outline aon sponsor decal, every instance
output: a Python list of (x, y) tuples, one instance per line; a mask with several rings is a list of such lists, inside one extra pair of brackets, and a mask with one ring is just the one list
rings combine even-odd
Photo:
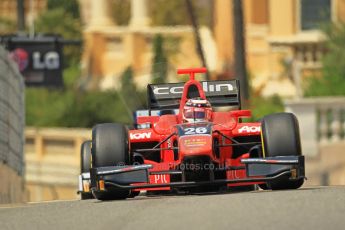
[(259, 126), (244, 126), (238, 129), (239, 134), (240, 133), (256, 133), (261, 131), (261, 127)]
[(135, 140), (144, 139), (151, 138), (152, 133), (150, 132), (146, 132), (144, 133), (130, 133), (130, 138), (131, 140)]

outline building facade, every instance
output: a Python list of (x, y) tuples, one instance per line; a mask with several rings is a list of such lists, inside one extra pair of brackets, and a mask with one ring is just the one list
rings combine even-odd
[[(246, 52), (248, 72), (251, 78), (251, 84), (257, 93), (266, 96), (276, 94), (287, 97), (302, 96), (303, 79), (308, 75), (317, 74), (321, 67), (321, 59), (325, 51), (324, 44), (325, 38), (321, 32), (320, 27), (323, 23), (331, 21), (336, 22), (345, 20), (345, 0), (242, 0), (243, 4)], [(153, 38), (159, 33), (170, 41), (164, 46), (172, 51), (170, 55), (171, 76), (176, 68), (201, 66), (201, 62), (195, 48), (195, 41), (192, 27), (184, 25), (171, 27), (162, 26), (158, 27), (151, 26), (147, 0), (131, 0), (131, 18), (128, 26), (117, 26), (111, 16), (111, 0), (79, 0), (82, 19), (84, 26), (84, 45), (82, 62), (83, 76), (102, 88), (112, 88), (117, 86), (118, 78), (129, 65), (134, 69), (136, 83), (143, 86), (150, 80)], [(231, 0), (213, 0), (213, 25), (211, 29), (205, 27), (200, 30), (202, 43), (208, 66), (213, 76), (234, 77), (233, 6)], [(27, 23), (46, 7), (46, 0), (24, 0)], [(16, 0), (1, 0), (0, 5), (0, 12), (3, 18), (8, 18), (16, 22)]]
[[(286, 97), (302, 96), (302, 86), (305, 76), (319, 73), (321, 66), (321, 59), (325, 51), (324, 45), (325, 37), (321, 32), (320, 27), (323, 23), (340, 21), (344, 20), (345, 0), (243, 0), (246, 53), (248, 72), (251, 78), (251, 83), (256, 93), (266, 96), (277, 94)], [(150, 27), (150, 17), (146, 8), (147, 4), (146, 0), (131, 0), (131, 19), (128, 26), (116, 26), (109, 15), (109, 1), (105, 0), (100, 1), (80, 0), (83, 15), (86, 20), (86, 25), (84, 33), (86, 46), (83, 60), (85, 73), (101, 80), (104, 87), (113, 87), (118, 76), (129, 66), (133, 67), (138, 83), (144, 85), (149, 81), (150, 70), (152, 55), (152, 38), (157, 34), (172, 38), (179, 42), (175, 55), (170, 61), (174, 68), (192, 67), (201, 65), (200, 59), (195, 51), (195, 43), (192, 28), (188, 26), (164, 27)], [(201, 38), (209, 68), (213, 76), (234, 77), (233, 72), (234, 55), (233, 6), (231, 0), (214, 0), (213, 5), (213, 28), (201, 30)]]
[[(80, 3), (82, 15), (85, 25), (84, 35), (83, 70), (84, 75), (91, 76), (94, 81), (103, 88), (111, 88), (116, 87), (120, 76), (128, 67), (132, 67), (135, 75), (135, 80), (138, 85), (144, 87), (150, 80), (153, 53), (152, 52), (153, 41), (156, 35), (161, 35), (171, 43), (165, 43), (165, 48), (169, 49), (173, 54), (169, 59), (170, 64), (179, 68), (186, 67), (201, 66), (201, 62), (196, 52), (194, 38), (193, 30), (191, 26), (157, 27), (150, 26), (150, 18), (148, 13), (146, 0), (131, 0), (131, 18), (128, 26), (119, 26), (112, 20), (108, 10), (110, 1), (104, 0), (97, 1), (85, 0), (81, 0)], [(210, 51), (208, 57), (211, 61), (216, 59), (215, 46), (209, 28), (204, 28), (201, 33), (204, 40), (210, 39), (212, 43), (208, 42), (204, 47)], [(176, 73), (173, 69), (172, 72)]]
[[(252, 79), (252, 85), (256, 91), (262, 95), (271, 95), (276, 93), (287, 97), (298, 96), (302, 96), (302, 88), (303, 80), (306, 76), (318, 73), (321, 67), (321, 59), (325, 52), (324, 43), (325, 37), (321, 32), (320, 28), (323, 24), (331, 21), (336, 22), (344, 21), (345, 17), (345, 0), (286, 0), (282, 1), (272, 0), (243, 0), (246, 52), (248, 70)], [(232, 1), (220, 0), (215, 0), (215, 17), (214, 34), (217, 46), (218, 58), (218, 70), (221, 71), (226, 68), (232, 68), (234, 47), (232, 40), (233, 35), (232, 5)]]
[[(48, 0), (23, 0), (24, 6), (24, 12), (25, 20), (27, 25), (33, 21), (40, 13), (46, 9), (47, 1)], [(17, 21), (17, 0), (1, 0), (0, 3), (0, 18), (6, 19), (14, 22), (15, 24)]]

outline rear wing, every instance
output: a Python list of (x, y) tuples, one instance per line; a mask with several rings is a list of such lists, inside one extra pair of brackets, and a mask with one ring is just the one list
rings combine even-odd
[[(202, 88), (207, 98), (213, 107), (236, 107), (236, 109), (241, 109), (240, 95), (239, 80), (219, 80), (217, 81), (201, 81)], [(180, 101), (185, 83), (180, 83), (153, 84), (147, 85), (148, 103), (148, 109), (151, 110), (178, 109), (180, 105)], [(192, 93), (189, 95), (193, 95), (193, 91)]]

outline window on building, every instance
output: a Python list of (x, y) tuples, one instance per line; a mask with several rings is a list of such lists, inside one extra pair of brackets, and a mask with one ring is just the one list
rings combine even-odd
[(252, 14), (251, 23), (256, 24), (268, 24), (268, 0), (253, 0), (252, 3)]
[(308, 30), (319, 29), (321, 24), (327, 22), (331, 21), (331, 0), (300, 0), (301, 8), (300, 6), (301, 13), (300, 11), (301, 19), (301, 29), (304, 30)]

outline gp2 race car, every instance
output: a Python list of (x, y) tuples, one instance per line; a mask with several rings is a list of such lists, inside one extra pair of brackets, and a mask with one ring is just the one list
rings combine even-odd
[[(241, 110), (239, 80), (207, 81), (200, 82), (195, 79), (195, 73), (206, 73), (206, 68), (179, 69), (177, 74), (189, 74), (189, 80), (185, 83), (151, 84), (147, 86), (148, 98), (148, 109), (136, 112), (136, 128), (129, 130), (125, 125), (113, 123), (98, 124), (92, 128), (92, 140), (84, 142), (81, 147), (81, 174), (79, 178), (79, 191), (83, 200), (94, 197), (100, 200), (121, 199), (136, 197), (141, 190), (150, 193), (190, 193), (210, 191), (214, 192), (235, 189), (251, 190), (258, 186), (263, 189), (296, 189), (302, 186), (305, 178), (304, 159), (301, 152), (301, 147), (298, 122), (295, 116), (290, 113), (279, 113), (268, 115), (262, 118), (260, 122), (242, 122), (242, 118), (248, 118), (252, 113), (248, 110)], [(194, 115), (194, 121), (187, 121), (187, 114)], [(196, 97), (198, 102), (192, 102)], [(224, 107), (221, 111), (218, 107)], [(205, 115), (203, 108), (207, 110)]]

